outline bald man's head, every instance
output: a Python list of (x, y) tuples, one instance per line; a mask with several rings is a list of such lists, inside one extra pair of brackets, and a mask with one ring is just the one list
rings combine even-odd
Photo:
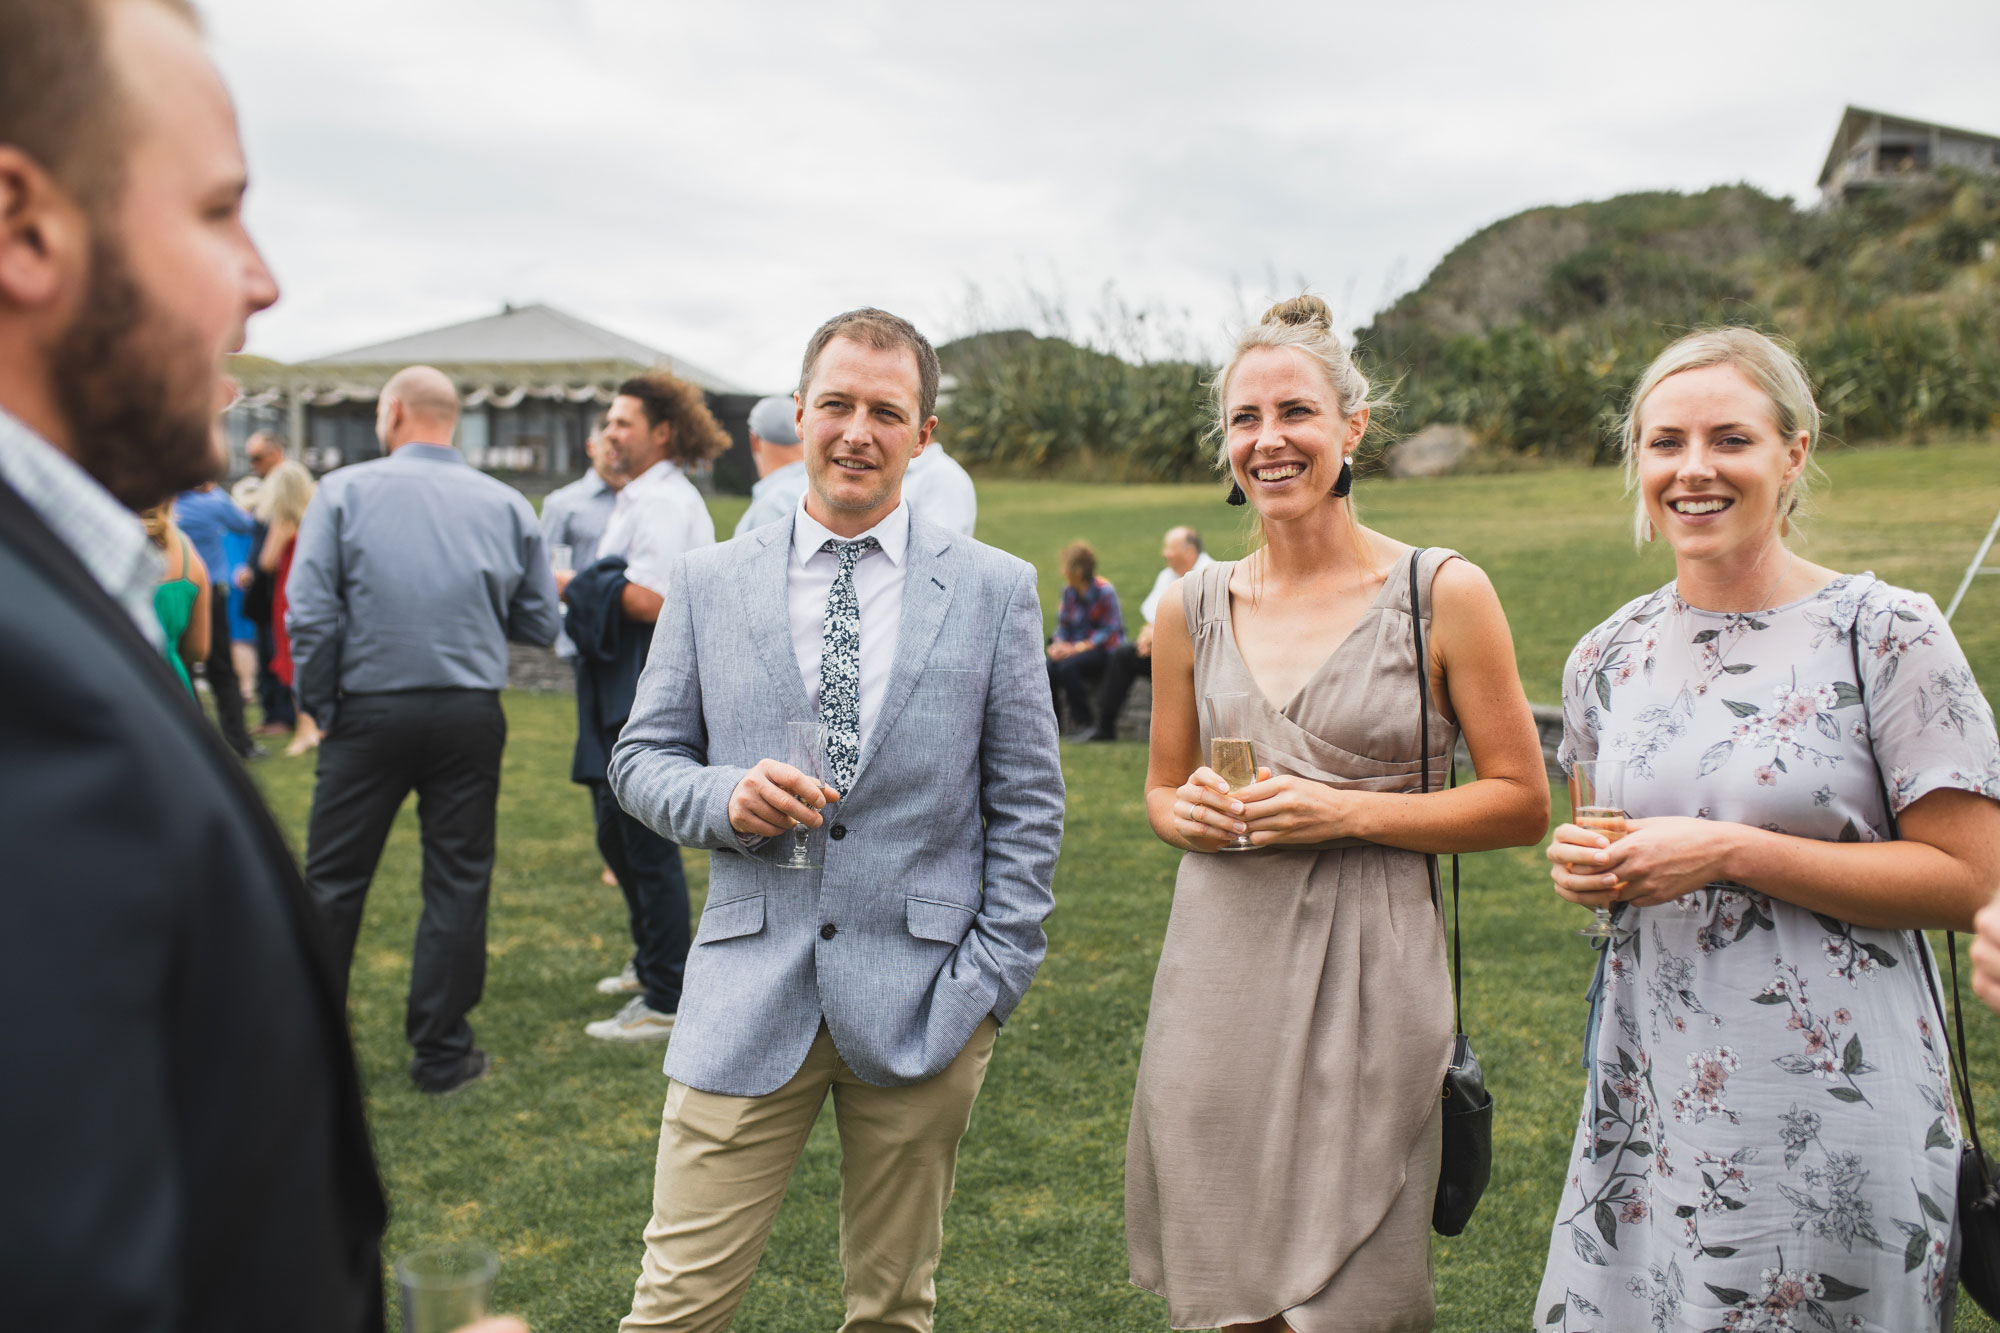
[(459, 399), (455, 386), (445, 374), (429, 366), (412, 366), (396, 373), (383, 388), (378, 402), (377, 433), (386, 450), (392, 451), (406, 443), (416, 442), (449, 445), (459, 413)]

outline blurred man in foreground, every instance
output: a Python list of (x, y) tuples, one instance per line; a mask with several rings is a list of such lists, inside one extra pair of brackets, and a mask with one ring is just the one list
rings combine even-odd
[(272, 1328), (349, 1333), (381, 1327), (379, 1241), (385, 1217), (339, 997), (288, 849), (240, 765), (163, 663), (150, 598), (161, 567), (134, 512), (216, 476), (224, 465), (214, 428), (223, 358), (278, 291), (241, 222), (245, 172), (231, 104), (181, 0), (8, 0), (0, 6), (0, 587), (0, 846), (6, 849), (0, 936), (0, 1140), (8, 1153), (0, 1218), (0, 1282), (7, 1328), (193, 1330)]

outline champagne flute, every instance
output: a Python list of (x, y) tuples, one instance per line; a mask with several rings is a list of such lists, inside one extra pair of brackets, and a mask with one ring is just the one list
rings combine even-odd
[[(1232, 794), (1256, 782), (1257, 769), (1252, 743), (1245, 735), (1250, 695), (1240, 692), (1206, 693), (1204, 700), (1209, 722), (1210, 747), (1210, 767), (1229, 784)], [(1255, 850), (1246, 832), (1215, 850), (1229, 852)]]
[[(1572, 809), (1572, 821), (1581, 827), (1601, 833), (1614, 843), (1628, 831), (1628, 816), (1624, 806), (1623, 790), (1627, 764), (1623, 759), (1575, 761), (1568, 778)], [(1620, 933), (1613, 925), (1610, 908), (1602, 906), (1595, 908), (1592, 923), (1575, 931), (1584, 938), (1612, 940)]]
[[(818, 722), (788, 722), (787, 727), (787, 763), (817, 783), (822, 775), (824, 740), (824, 728)], [(790, 844), (785, 854), (773, 863), (779, 868), (804, 870), (818, 868), (818, 863), (811, 858), (809, 851), (811, 827), (801, 822), (787, 836)]]

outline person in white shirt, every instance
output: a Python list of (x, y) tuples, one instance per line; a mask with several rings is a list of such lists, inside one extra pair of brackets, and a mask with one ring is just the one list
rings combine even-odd
[(1144, 623), (1136, 638), (1114, 649), (1099, 687), (1096, 703), (1096, 726), (1085, 740), (1108, 741), (1116, 739), (1116, 722), (1134, 680), (1141, 675), (1151, 678), (1151, 657), (1156, 615), (1163, 596), (1174, 583), (1191, 572), (1214, 562), (1204, 550), (1200, 533), (1190, 526), (1178, 526), (1166, 532), (1161, 553), (1164, 564), (1141, 608)]
[(739, 519), (732, 535), (737, 537), (766, 524), (791, 518), (807, 487), (806, 465), (803, 460), (803, 446), (796, 427), (796, 405), (789, 395), (775, 395), (760, 399), (752, 408), (747, 423), (751, 453), (760, 478), (751, 491), (751, 503)]
[(903, 496), (914, 511), (926, 520), (969, 538), (974, 536), (977, 516), (976, 490), (971, 476), (934, 441), (912, 460), (904, 477)]
[[(683, 469), (714, 459), (728, 447), (728, 437), (709, 412), (700, 388), (655, 370), (621, 383), (603, 425), (603, 439), (628, 480), (618, 494), (596, 550), (597, 559), (617, 556), (627, 561), (618, 606), (629, 631), (649, 638), (662, 608), (673, 563), (690, 550), (714, 544), (714, 525), (705, 502)], [(631, 996), (615, 1017), (586, 1025), (586, 1034), (603, 1041), (640, 1042), (667, 1040), (676, 1019), (691, 936), (690, 907), (679, 848), (624, 811), (608, 785), (605, 765), (644, 660), (641, 650), (608, 664), (585, 660), (580, 670), (598, 672), (590, 683), (594, 712), (587, 731), (582, 717), (573, 778), (591, 789), (599, 849), (626, 898), (635, 955), (625, 971), (598, 982), (599, 992)], [(617, 716), (601, 715), (615, 698)]]

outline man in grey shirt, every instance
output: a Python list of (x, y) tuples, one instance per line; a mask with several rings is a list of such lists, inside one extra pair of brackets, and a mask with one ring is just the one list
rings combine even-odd
[[(586, 451), (591, 466), (580, 478), (553, 491), (544, 498), (540, 518), (543, 535), (551, 550), (561, 545), (570, 548), (570, 569), (583, 570), (595, 562), (597, 547), (614, 508), (617, 493), (626, 480), (617, 459), (604, 440), (601, 422), (586, 439)], [(554, 647), (557, 658), (574, 663), (577, 650), (566, 633), (559, 632)]]
[(489, 1063), (465, 1018), (484, 988), (486, 911), (495, 844), (495, 813), (506, 724), (497, 693), (506, 682), (509, 639), (548, 646), (561, 624), (546, 545), (532, 507), (517, 491), (473, 468), (449, 444), (458, 414), (457, 393), (448, 378), (430, 367), (410, 367), (394, 376), (381, 393), (376, 426), (387, 456), (335, 471), (323, 480), (301, 526), (287, 591), (299, 703), (323, 728), (309, 827), (305, 873), (309, 894), (330, 927), (339, 977), (348, 974), (367, 892), (394, 816), (412, 787), (418, 792), (423, 844), (423, 909), (415, 943), (406, 1030), (416, 1052), (409, 1071), (420, 1090), (446, 1093), (484, 1074)]
[(751, 503), (739, 519), (732, 535), (737, 537), (765, 524), (790, 519), (808, 485), (802, 443), (796, 428), (796, 407), (791, 396), (778, 395), (761, 398), (752, 408), (747, 423), (752, 455), (760, 477), (751, 491)]

